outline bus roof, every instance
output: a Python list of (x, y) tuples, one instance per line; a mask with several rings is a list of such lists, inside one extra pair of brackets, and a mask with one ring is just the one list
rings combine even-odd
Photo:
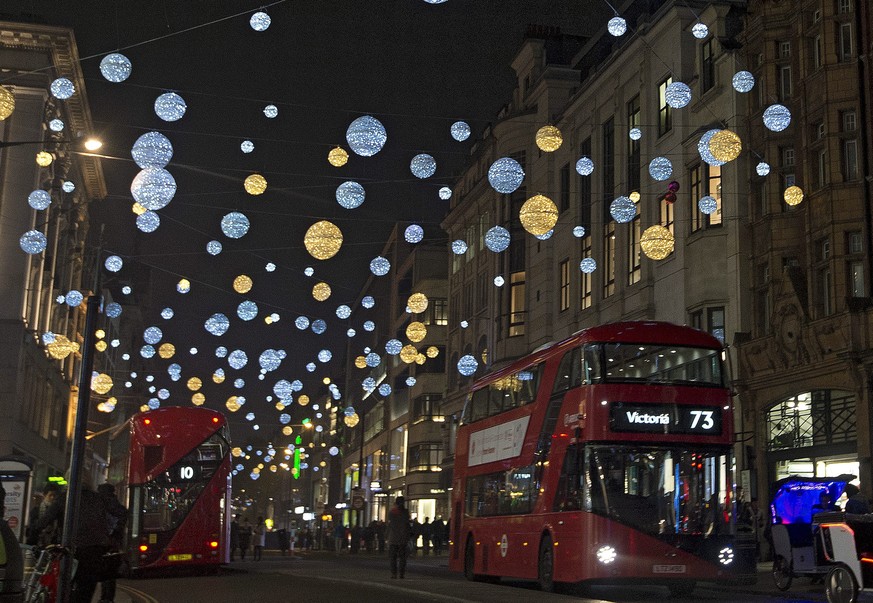
[(509, 365), (482, 377), (473, 383), (471, 390), (478, 389), (482, 386), (530, 366), (538, 364), (553, 356), (561, 355), (568, 350), (586, 343), (603, 343), (616, 342), (639, 343), (657, 343), (706, 348), (720, 349), (724, 346), (719, 340), (707, 332), (687, 326), (661, 321), (621, 321), (597, 326), (581, 330), (562, 341), (545, 346), (517, 360)]

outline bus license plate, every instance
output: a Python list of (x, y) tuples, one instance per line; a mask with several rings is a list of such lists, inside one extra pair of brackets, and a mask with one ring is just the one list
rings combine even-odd
[(653, 565), (652, 569), (653, 573), (658, 574), (682, 574), (686, 573), (686, 565), (666, 564), (660, 565)]
[(192, 554), (174, 554), (168, 556), (168, 561), (186, 561), (192, 559)]

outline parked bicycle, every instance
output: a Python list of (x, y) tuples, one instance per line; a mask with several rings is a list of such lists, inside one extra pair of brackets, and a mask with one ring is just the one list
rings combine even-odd
[[(24, 603), (56, 603), (57, 599), (58, 583), (60, 575), (62, 558), (70, 555), (70, 549), (59, 545), (49, 545), (42, 550), (33, 570), (26, 580), (24, 598)], [(77, 563), (73, 559), (73, 574)]]

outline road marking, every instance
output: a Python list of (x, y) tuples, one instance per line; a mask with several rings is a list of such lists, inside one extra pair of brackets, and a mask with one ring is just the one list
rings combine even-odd
[(144, 603), (160, 603), (157, 599), (148, 594), (126, 585), (122, 584), (118, 584), (117, 588), (133, 596), (141, 598)]

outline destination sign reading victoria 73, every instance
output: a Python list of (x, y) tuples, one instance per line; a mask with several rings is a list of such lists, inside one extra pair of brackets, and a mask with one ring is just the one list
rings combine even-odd
[(715, 406), (689, 406), (673, 404), (639, 404), (619, 402), (612, 402), (610, 406), (610, 421), (612, 430), (618, 432), (665, 433), (666, 434), (702, 434), (709, 435), (722, 433), (722, 408)]

